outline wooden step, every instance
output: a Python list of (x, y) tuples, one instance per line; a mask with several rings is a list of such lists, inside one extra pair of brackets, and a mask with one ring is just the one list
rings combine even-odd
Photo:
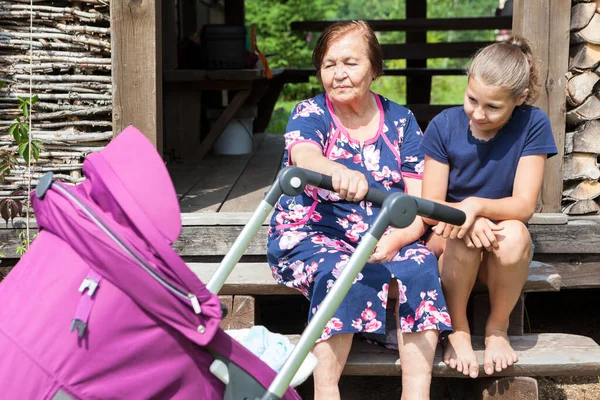
[[(226, 281), (219, 294), (224, 295), (298, 295), (300, 292), (277, 283), (272, 276), (267, 263), (240, 263), (234, 269)], [(535, 261), (531, 263), (529, 276), (524, 288), (524, 292), (555, 291), (560, 290), (561, 284), (561, 279), (552, 265)], [(218, 267), (218, 263), (187, 263), (191, 270), (204, 282), (208, 282)], [(485, 290), (482, 286), (476, 286), (475, 289), (480, 291)]]
[[(570, 334), (556, 334), (544, 333), (510, 337), (511, 342), (519, 357), (519, 362), (499, 373), (495, 373), (492, 377), (507, 376), (595, 376), (600, 375), (600, 346), (595, 341), (588, 337)], [(389, 376), (401, 374), (400, 364), (397, 351), (389, 350), (376, 345), (366, 343), (357, 338), (354, 342), (343, 375)], [(442, 359), (442, 348), (438, 346), (434, 361), (433, 376), (438, 377), (466, 377), (459, 373), (445, 365)], [(473, 337), (473, 345), (479, 361), (481, 377), (487, 376), (483, 370), (483, 337)], [(292, 335), (292, 341), (297, 341), (300, 335)]]

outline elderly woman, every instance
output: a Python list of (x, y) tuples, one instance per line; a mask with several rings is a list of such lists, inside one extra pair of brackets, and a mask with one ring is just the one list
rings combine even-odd
[[(268, 242), (268, 259), (275, 279), (280, 283), (299, 290), (311, 301), (309, 319), (313, 316), (380, 210), (379, 206), (362, 200), (370, 187), (392, 192), (399, 191), (420, 197), (423, 154), (418, 150), (422, 133), (412, 113), (407, 109), (370, 91), (370, 84), (383, 73), (381, 49), (374, 33), (364, 21), (334, 23), (326, 29), (319, 39), (313, 54), (313, 62), (326, 92), (299, 103), (291, 114), (287, 127), (284, 166), (293, 165), (331, 175), (335, 192), (309, 187), (300, 196), (282, 197), (272, 218)], [(387, 231), (314, 347), (314, 353), (319, 361), (314, 373), (315, 399), (339, 399), (338, 382), (347, 359), (355, 332), (385, 333), (388, 292), (398, 300), (396, 309), (400, 360), (403, 367), (403, 399), (428, 399), (433, 359), (439, 332), (452, 329), (441, 289), (436, 258), (419, 238), (426, 232), (426, 224), (418, 217), (408, 228)]]

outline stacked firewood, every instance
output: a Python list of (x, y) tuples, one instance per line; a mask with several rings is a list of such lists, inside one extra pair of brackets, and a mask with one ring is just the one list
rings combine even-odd
[(8, 195), (16, 190), (25, 189), (31, 183), (34, 187), (39, 178), (48, 171), (53, 171), (56, 177), (66, 182), (77, 183), (82, 181), (81, 169), (84, 158), (88, 153), (101, 150), (112, 137), (111, 43), (110, 38), (110, 0), (61, 0), (49, 1), (33, 0), (33, 7), (28, 0), (0, 1), (0, 80), (5, 84), (0, 90), (0, 151), (16, 151), (16, 144), (9, 132), (9, 127), (17, 117), (24, 118), (18, 107), (18, 97), (28, 98), (37, 95), (39, 99), (32, 112), (31, 136), (35, 140), (40, 140), (43, 146), (37, 162), (30, 170), (22, 159), (17, 157), (18, 162), (0, 182), (0, 198)]
[(573, 215), (598, 213), (600, 209), (600, 170), (599, 166), (600, 156), (600, 0), (574, 0), (571, 15), (571, 43), (567, 90), (567, 131), (565, 139), (565, 169), (564, 174), (565, 184), (563, 194), (563, 212)]

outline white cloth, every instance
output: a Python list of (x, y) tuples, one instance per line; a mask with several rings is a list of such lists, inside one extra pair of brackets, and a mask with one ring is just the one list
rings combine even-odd
[[(264, 326), (254, 326), (248, 329), (229, 330), (225, 331), (233, 338), (240, 343), (264, 362), (275, 371), (279, 373), (292, 351), (294, 346), (286, 336), (268, 331)], [(291, 383), (292, 388), (297, 386), (306, 380), (312, 373), (317, 363), (317, 358), (311, 352), (307, 356), (296, 373)]]

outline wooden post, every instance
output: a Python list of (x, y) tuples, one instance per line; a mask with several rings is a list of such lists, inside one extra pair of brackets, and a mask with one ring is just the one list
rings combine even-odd
[(162, 155), (162, 55), (161, 0), (120, 0), (111, 2), (112, 77), (113, 93), (113, 134), (116, 135), (129, 125), (135, 125), (154, 145)]
[(225, 0), (224, 8), (225, 16), (225, 24), (232, 25), (245, 26), (245, 13), (244, 0)]
[[(406, 76), (406, 99), (407, 105), (422, 104), (429, 104), (431, 95), (431, 85), (432, 77), (429, 75), (420, 77)], [(427, 0), (406, 0), (406, 18), (427, 18)], [(419, 43), (423, 44), (427, 42), (427, 31), (409, 31), (406, 32), (406, 43)], [(427, 68), (427, 59), (418, 59), (416, 60), (406, 60), (406, 64), (407, 68), (416, 67)], [(416, 114), (421, 129), (425, 130), (428, 121)]]
[(538, 61), (542, 87), (540, 96), (535, 105), (544, 110), (549, 116), (555, 140), (558, 150), (558, 155), (548, 160), (545, 171), (541, 197), (541, 203), (539, 212), (560, 212), (563, 186), (563, 165), (565, 134), (566, 99), (565, 90), (567, 81), (565, 75), (568, 69), (571, 1), (562, 0), (515, 0), (513, 11), (513, 32), (527, 38), (532, 44), (534, 53)]

